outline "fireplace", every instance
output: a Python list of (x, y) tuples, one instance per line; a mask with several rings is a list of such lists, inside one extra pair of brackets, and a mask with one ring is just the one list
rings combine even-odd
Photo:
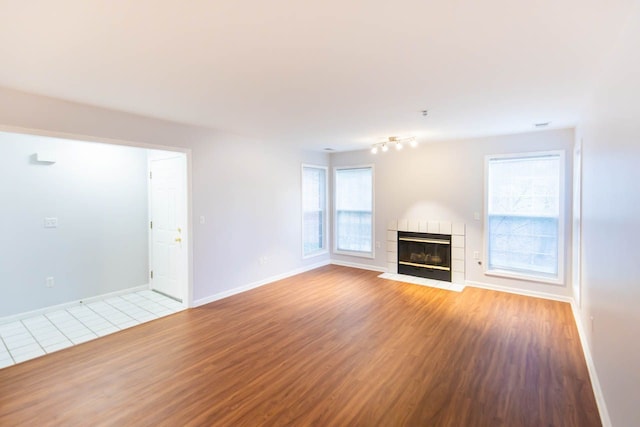
[[(455, 222), (443, 220), (433, 220), (418, 218), (409, 218), (407, 219), (392, 219), (388, 221), (387, 232), (387, 272), (391, 274), (396, 274), (400, 273), (400, 277), (408, 275), (407, 273), (402, 274), (399, 270), (399, 232), (418, 233), (422, 237), (423, 234), (442, 235), (450, 240), (450, 284), (465, 286), (465, 241), (466, 227), (464, 223)], [(414, 279), (418, 281), (422, 279), (422, 275)], [(408, 274), (415, 274), (413, 271)], [(419, 268), (424, 269), (424, 267), (414, 267)]]
[(403, 274), (427, 278), (441, 281), (452, 282), (451, 267), (451, 235), (443, 234), (398, 231), (398, 265), (397, 270), (399, 274)]

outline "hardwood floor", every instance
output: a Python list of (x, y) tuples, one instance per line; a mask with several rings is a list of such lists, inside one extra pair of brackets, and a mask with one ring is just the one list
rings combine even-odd
[(563, 303), (471, 288), (459, 293), (379, 279), (376, 272), (329, 266), (194, 309), (188, 310), (0, 371), (0, 426), (35, 425), (254, 426), (266, 425), (369, 426), (601, 426), (570, 305)]

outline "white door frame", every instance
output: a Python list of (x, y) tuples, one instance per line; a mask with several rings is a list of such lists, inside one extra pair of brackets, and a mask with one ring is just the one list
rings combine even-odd
[(186, 246), (188, 263), (187, 268), (187, 281), (186, 297), (182, 303), (187, 307), (193, 307), (193, 225), (191, 220), (192, 216), (192, 150), (187, 148), (144, 143), (126, 140), (106, 138), (69, 133), (4, 125), (0, 124), (0, 131), (13, 133), (73, 140), (75, 141), (93, 143), (99, 143), (149, 149), (154, 150), (161, 150), (182, 153), (186, 154), (186, 195), (187, 223), (185, 227), (187, 231), (188, 241)]
[(574, 301), (577, 307), (581, 309), (581, 283), (582, 245), (582, 229), (581, 225), (582, 203), (582, 138), (576, 140), (573, 152), (573, 172), (572, 229), (572, 292)]

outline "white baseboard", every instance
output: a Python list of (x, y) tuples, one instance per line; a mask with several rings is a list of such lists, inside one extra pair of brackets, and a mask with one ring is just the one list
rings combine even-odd
[(330, 264), (330, 260), (326, 260), (318, 263), (303, 267), (284, 273), (270, 277), (225, 291), (211, 295), (207, 297), (194, 300), (192, 307), (196, 307), (222, 299), (260, 287), (270, 283), (290, 277), (299, 274)]
[(367, 270), (381, 272), (383, 273), (387, 272), (387, 268), (373, 265), (363, 264), (344, 261), (336, 260), (331, 260), (331, 264), (336, 265), (350, 267)]
[(466, 280), (465, 283), (467, 286), (503, 292), (526, 296), (552, 300), (570, 303), (574, 302), (571, 297), (542, 292), (526, 290), (519, 289), (485, 283), (481, 282), (471, 281)]
[(603, 427), (612, 427), (612, 425), (604, 397), (593, 360), (586, 336), (586, 331), (582, 321), (580, 311), (572, 299), (571, 305), (576, 325), (581, 343), (593, 390)]
[(0, 318), (0, 324), (12, 322), (31, 317), (37, 316), (56, 311), (62, 310), (82, 304), (86, 304), (117, 296), (140, 291), (145, 290), (150, 288), (149, 284), (148, 284), (138, 286), (91, 297), (60, 304), (13, 315), (7, 316)]

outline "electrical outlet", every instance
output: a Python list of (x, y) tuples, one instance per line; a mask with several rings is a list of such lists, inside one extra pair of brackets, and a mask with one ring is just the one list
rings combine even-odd
[(268, 257), (266, 256), (261, 256), (259, 259), (261, 265), (266, 265), (268, 262)]
[(200, 224), (205, 224), (205, 216), (200, 216), (199, 220)]
[(381, 248), (381, 243), (380, 241), (376, 241), (375, 246), (376, 244), (376, 248), (379, 248), (377, 249)]
[(480, 257), (479, 251), (474, 251), (473, 254), (473, 259), (477, 260), (481, 258)]
[(46, 277), (45, 281), (45, 285), (47, 288), (51, 288), (54, 287), (55, 283), (54, 278), (52, 277)]
[(45, 217), (44, 222), (44, 227), (47, 228), (57, 228), (58, 226), (58, 218), (52, 217)]
[(480, 213), (478, 212), (474, 212), (474, 220), (480, 220)]

